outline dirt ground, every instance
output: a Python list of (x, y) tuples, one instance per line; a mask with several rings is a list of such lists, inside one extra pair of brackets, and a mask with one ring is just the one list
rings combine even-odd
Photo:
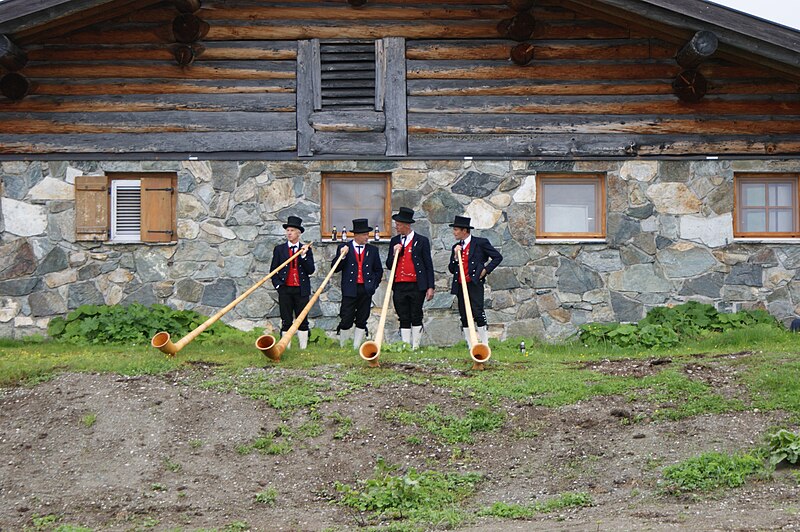
[[(163, 377), (127, 377), (104, 374), (65, 374), (34, 387), (0, 389), (0, 530), (34, 529), (34, 517), (58, 515), (58, 524), (79, 525), (97, 530), (223, 529), (244, 521), (252, 530), (335, 530), (359, 528), (363, 518), (335, 503), (335, 481), (351, 484), (371, 476), (378, 456), (402, 467), (483, 473), (476, 495), (463, 503), (465, 508), (482, 509), (498, 501), (523, 504), (541, 502), (565, 492), (589, 492), (595, 505), (540, 515), (530, 520), (475, 519), (461, 530), (800, 530), (800, 485), (790, 470), (778, 470), (770, 481), (749, 481), (744, 487), (698, 500), (663, 495), (657, 484), (663, 467), (706, 451), (736, 451), (759, 445), (764, 432), (788, 419), (785, 413), (750, 411), (696, 417), (674, 422), (649, 420), (654, 404), (620, 397), (600, 398), (556, 409), (507, 402), (505, 424), (498, 432), (478, 434), (474, 444), (460, 446), (462, 453), (428, 435), (420, 446), (406, 441), (417, 430), (386, 419), (383, 412), (396, 407), (419, 410), (432, 402), (448, 413), (462, 413), (477, 406), (474, 401), (424, 380), (431, 367), (404, 365), (395, 368), (424, 378), (363, 389), (319, 404), (323, 433), (294, 442), (291, 453), (279, 455), (238, 452), (236, 448), (282, 426), (278, 412), (263, 401), (198, 386), (208, 368), (195, 368)], [(742, 395), (727, 369), (710, 358), (682, 369), (732, 397)], [(647, 375), (672, 361), (659, 359), (648, 361), (606, 361), (589, 364), (592, 370), (620, 375)], [(333, 438), (338, 426), (334, 413), (353, 418), (352, 431), (342, 439)], [(269, 368), (250, 371), (320, 378), (320, 368), (310, 372)], [(259, 504), (253, 495), (273, 487), (277, 495), (274, 504)], [(296, 428), (309, 418), (302, 409), (286, 422)], [(326, 377), (334, 390), (341, 384), (334, 367)], [(84, 416), (97, 414), (91, 427)]]

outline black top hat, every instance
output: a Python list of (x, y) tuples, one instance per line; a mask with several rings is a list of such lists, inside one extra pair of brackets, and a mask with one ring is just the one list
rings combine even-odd
[(473, 229), (474, 227), (470, 225), (472, 219), (468, 217), (460, 216), (456, 215), (454, 221), (450, 226), (451, 227), (469, 229)]
[(357, 219), (353, 219), (352, 222), (353, 226), (352, 229), (352, 233), (357, 234), (370, 232), (372, 230), (368, 223), (368, 219), (364, 218)]
[(305, 230), (302, 226), (302, 219), (296, 216), (289, 216), (287, 223), (283, 224), (284, 229), (291, 227), (299, 229), (302, 234)]
[(392, 216), (392, 219), (399, 222), (411, 224), (415, 222), (413, 218), (414, 212), (413, 210), (406, 207), (400, 207), (398, 213)]

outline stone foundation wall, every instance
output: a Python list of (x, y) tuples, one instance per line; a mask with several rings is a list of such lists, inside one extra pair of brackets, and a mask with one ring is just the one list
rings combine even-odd
[[(426, 306), (426, 343), (451, 344), (462, 338), (446, 269), (453, 238), (449, 224), (457, 213), (471, 216), (478, 235), (488, 237), (505, 256), (503, 263), (488, 279), (486, 298), (491, 335), (500, 338), (535, 335), (550, 340), (567, 338), (584, 322), (638, 321), (650, 307), (699, 299), (726, 309), (763, 307), (785, 322), (800, 311), (800, 246), (783, 242), (740, 243), (732, 241), (733, 179), (734, 171), (799, 172), (799, 161), (626, 161), (568, 162), (454, 160), (450, 161), (362, 161), (16, 162), (3, 162), (0, 217), (0, 336), (15, 337), (45, 332), (49, 320), (83, 304), (161, 303), (211, 315), (267, 273), (273, 246), (283, 240), (282, 222), (292, 213), (305, 219), (305, 240), (320, 240), (320, 172), (392, 172), (393, 178), (392, 206), (409, 206), (417, 212), (415, 230), (431, 236), (438, 294)], [(74, 176), (110, 172), (173, 171), (179, 175), (178, 243), (173, 245), (75, 243), (74, 226)], [(607, 173), (607, 238), (605, 243), (543, 243), (534, 239), (536, 171), (598, 171)], [(262, 287), (223, 318), (241, 329), (279, 327), (277, 295), (271, 285)], [(341, 296), (336, 276), (311, 313), (312, 326), (334, 330)], [(318, 265), (312, 288), (320, 283), (336, 248), (323, 242), (315, 247)], [(388, 342), (400, 339), (392, 312), (386, 325)], [(370, 328), (376, 327), (383, 290), (376, 293)]]

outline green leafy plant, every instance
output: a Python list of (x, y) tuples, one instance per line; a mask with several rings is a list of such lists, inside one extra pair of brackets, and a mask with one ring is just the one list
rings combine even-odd
[(271, 505), (276, 501), (277, 495), (277, 490), (271, 487), (267, 489), (256, 494), (255, 497), (256, 502), (267, 505)]
[(500, 502), (494, 503), (491, 507), (479, 511), (476, 515), (483, 516), (490, 516), (511, 519), (527, 519), (532, 517), (537, 514), (548, 513), (567, 508), (575, 508), (592, 506), (593, 500), (589, 494), (583, 492), (571, 493), (563, 493), (557, 497), (548, 500), (544, 502), (528, 505), (509, 504)]
[(373, 478), (357, 482), (355, 487), (336, 481), (336, 490), (342, 494), (340, 504), (362, 511), (374, 512), (379, 515), (402, 518), (407, 517), (421, 517), (431, 510), (440, 510), (459, 501), (472, 493), (481, 477), (474, 473), (462, 474), (431, 471), (417, 472), (414, 468), (401, 475), (392, 475), (399, 468), (388, 464), (382, 458), (378, 458)]
[(722, 488), (732, 488), (740, 486), (752, 475), (765, 472), (763, 452), (755, 451), (730, 455), (717, 452), (709, 452), (665, 468), (662, 473), (663, 481), (663, 487), (667, 493), (675, 495), (694, 492), (710, 492)]
[[(114, 344), (147, 343), (158, 331), (168, 331), (175, 338), (180, 338), (204, 322), (208, 318), (191, 310), (174, 310), (164, 305), (155, 304), (149, 307), (136, 303), (127, 306), (83, 305), (68, 314), (65, 318), (57, 317), (51, 320), (48, 326), (48, 333), (53, 339), (65, 340), (79, 344)], [(202, 342), (214, 337), (240, 334), (233, 328), (218, 320), (194, 341)]]
[(333, 412), (330, 416), (337, 428), (334, 434), (334, 439), (342, 439), (347, 436), (350, 432), (352, 427), (353, 421), (349, 416), (344, 416), (337, 412)]
[(95, 423), (97, 418), (97, 414), (93, 413), (91, 413), (84, 415), (81, 419), (81, 423), (87, 428), (91, 428)]
[(175, 473), (179, 472), (182, 468), (181, 464), (174, 462), (170, 457), (165, 457), (162, 462), (165, 468), (169, 471)]
[(430, 404), (420, 412), (414, 412), (402, 410), (394, 410), (387, 413), (386, 418), (390, 420), (396, 420), (403, 424), (416, 425), (450, 443), (470, 443), (474, 441), (472, 435), (477, 432), (489, 432), (499, 429), (505, 421), (505, 415), (501, 412), (493, 412), (485, 408), (480, 408), (467, 412), (466, 416), (460, 417), (449, 415), (444, 415), (439, 409), (437, 405)]
[(793, 464), (797, 464), (800, 459), (800, 434), (789, 431), (785, 429), (781, 429), (774, 433), (768, 435), (769, 462), (774, 466), (784, 461)]

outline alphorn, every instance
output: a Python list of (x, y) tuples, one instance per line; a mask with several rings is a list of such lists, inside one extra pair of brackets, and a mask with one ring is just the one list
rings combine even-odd
[(275, 362), (279, 362), (282, 354), (283, 353), (302, 322), (320, 296), (322, 291), (332, 276), (341, 261), (346, 255), (349, 249), (347, 246), (341, 248), (340, 255), (323, 281), (304, 308), (297, 317), (289, 329), (277, 343), (273, 335), (262, 335), (256, 341), (255, 345), (263, 354)]
[(169, 332), (159, 332), (151, 339), (151, 345), (169, 356), (173, 356), (195, 338), (218, 320), (259, 287), (301, 254), (306, 252), (311, 247), (311, 243), (307, 243), (295, 254), (290, 257), (280, 265), (225, 307), (209, 318), (202, 324), (190, 332), (176, 343), (171, 342)]
[(474, 363), (473, 362), (472, 370), (484, 370), (484, 364), (491, 356), (491, 350), (488, 344), (482, 344), (478, 342), (467, 286), (462, 255), (459, 251), (457, 255), (459, 266), (459, 272), (464, 302), (465, 311), (467, 319), (471, 347), (470, 350), (470, 355)]
[(385, 322), (397, 265), (400, 253), (395, 253), (391, 270), (389, 282), (386, 291), (378, 327), (373, 341), (366, 341), (359, 347), (359, 354), (361, 358), (368, 362), (370, 367), (379, 367), (378, 359), (383, 339)]

